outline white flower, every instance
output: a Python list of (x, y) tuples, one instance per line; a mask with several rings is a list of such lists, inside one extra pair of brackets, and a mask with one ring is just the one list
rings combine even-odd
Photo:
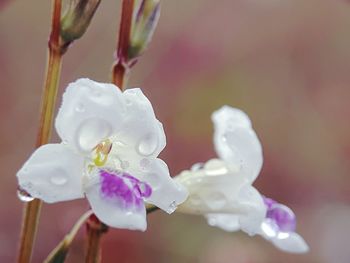
[(260, 234), (281, 249), (286, 251), (299, 253), (307, 251), (307, 246), (304, 240), (294, 232), (285, 232), (275, 229), (275, 237), (268, 236), (265, 231), (269, 225), (269, 208), (266, 203), (266, 198), (261, 196), (252, 184), (260, 172), (263, 161), (262, 148), (258, 138), (252, 127), (249, 117), (243, 111), (225, 106), (212, 114), (214, 126), (214, 143), (219, 159), (210, 160), (203, 165), (195, 164), (190, 171), (183, 172), (175, 178), (189, 189), (189, 198), (178, 208), (179, 212), (205, 215), (210, 225), (218, 227), (226, 231), (235, 231), (242, 230), (251, 235)]
[(131, 89), (121, 92), (115, 85), (95, 82), (88, 79), (80, 79), (70, 84), (63, 96), (63, 102), (56, 119), (55, 126), (62, 143), (44, 145), (37, 149), (17, 173), (20, 188), (29, 193), (32, 197), (41, 199), (48, 203), (52, 203), (80, 198), (87, 197), (93, 211), (101, 221), (112, 227), (145, 230), (147, 225), (146, 218), (145, 202), (152, 204), (170, 213), (187, 198), (187, 190), (170, 178), (167, 165), (157, 157), (166, 145), (166, 139), (162, 125), (156, 118), (151, 104), (140, 89)]

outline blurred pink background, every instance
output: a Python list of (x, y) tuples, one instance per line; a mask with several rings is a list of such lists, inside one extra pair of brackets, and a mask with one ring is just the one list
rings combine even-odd
[[(132, 72), (130, 86), (141, 86), (153, 104), (157, 115), (166, 128), (168, 145), (161, 155), (167, 162), (173, 175), (195, 163), (215, 156), (212, 143), (211, 112), (224, 104), (243, 108), (251, 117), (255, 128), (263, 144), (265, 160), (263, 170), (255, 185), (263, 193), (292, 207), (298, 217), (298, 230), (310, 244), (311, 250), (307, 255), (292, 255), (281, 252), (259, 237), (250, 237), (241, 233), (227, 233), (208, 226), (203, 218), (178, 214), (170, 216), (162, 212), (151, 214), (148, 219), (148, 230), (144, 233), (113, 229), (103, 239), (103, 262), (124, 262), (273, 263), (277, 262), (350, 263), (349, 237), (350, 233), (350, 120), (350, 5), (346, 1), (326, 0), (175, 0), (163, 0), (160, 22), (151, 46)], [(0, 189), (1, 226), (0, 237), (0, 262), (14, 262), (23, 204), (16, 197), (16, 172), (32, 151), (36, 135), (50, 17), (50, 1), (1, 1), (0, 3), (0, 77), (1, 81), (0, 112), (0, 162), (1, 166)], [(68, 83), (80, 77), (87, 77), (101, 81), (109, 81), (110, 72), (120, 10), (120, 1), (102, 1), (89, 29), (83, 38), (75, 43), (64, 57), (60, 94)], [(88, 206), (84, 200), (44, 206), (33, 262), (41, 262)], [(81, 232), (73, 244), (68, 262), (83, 262), (84, 231)], [(58, 141), (56, 134), (52, 141)]]

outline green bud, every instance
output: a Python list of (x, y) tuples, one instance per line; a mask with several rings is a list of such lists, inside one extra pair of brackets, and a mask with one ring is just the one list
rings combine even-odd
[(133, 15), (130, 37), (128, 52), (128, 59), (131, 60), (136, 58), (142, 54), (145, 50), (150, 42), (158, 22), (160, 14), (160, 0), (141, 0)]
[(60, 33), (64, 44), (68, 45), (75, 40), (80, 38), (84, 34), (87, 29), (94, 14), (101, 1), (102, 0), (70, 0), (67, 8), (64, 14), (61, 19), (61, 29)]

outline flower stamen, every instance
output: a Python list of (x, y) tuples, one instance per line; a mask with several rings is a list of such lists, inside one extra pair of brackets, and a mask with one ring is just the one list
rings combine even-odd
[(93, 149), (96, 155), (94, 159), (93, 160), (94, 164), (99, 167), (104, 166), (108, 159), (108, 156), (112, 148), (112, 142), (108, 139), (107, 139), (103, 141), (96, 146)]

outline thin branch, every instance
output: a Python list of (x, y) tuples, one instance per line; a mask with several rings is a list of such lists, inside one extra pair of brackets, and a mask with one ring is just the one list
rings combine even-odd
[(134, 7), (134, 0), (123, 0), (121, 20), (119, 30), (119, 36), (118, 45), (116, 49), (115, 60), (112, 69), (112, 83), (116, 84), (121, 90), (125, 89), (126, 84), (128, 75), (130, 70), (130, 65), (128, 65), (128, 55), (130, 36), (132, 23), (132, 19)]
[[(57, 90), (60, 74), (62, 53), (59, 49), (59, 36), (60, 24), (61, 4), (61, 0), (53, 0), (52, 25), (51, 33), (49, 43), (49, 50), (47, 67), (43, 93), (41, 107), (39, 127), (36, 144), (36, 148), (44, 144), (48, 143), (51, 134), (54, 108), (57, 94)], [(25, 205), (23, 217), (18, 256), (18, 263), (29, 263), (31, 258), (39, 221), (41, 206), (41, 200), (33, 200)]]

